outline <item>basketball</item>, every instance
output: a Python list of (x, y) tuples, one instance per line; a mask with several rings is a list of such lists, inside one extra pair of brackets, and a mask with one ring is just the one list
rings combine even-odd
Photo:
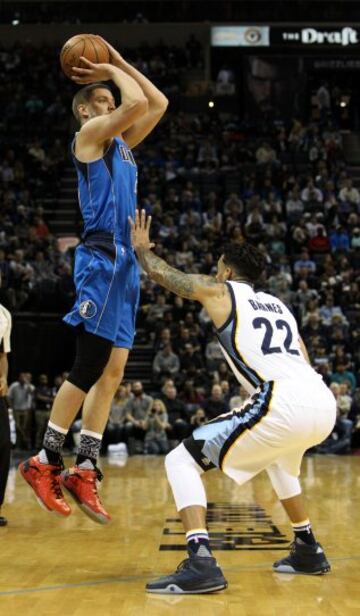
[(66, 76), (70, 78), (72, 75), (72, 66), (81, 67), (82, 64), (80, 59), (81, 55), (85, 57), (90, 61), (94, 63), (109, 63), (110, 57), (108, 49), (102, 41), (94, 35), (90, 34), (81, 34), (73, 36), (63, 46), (60, 53), (60, 61), (62, 69)]

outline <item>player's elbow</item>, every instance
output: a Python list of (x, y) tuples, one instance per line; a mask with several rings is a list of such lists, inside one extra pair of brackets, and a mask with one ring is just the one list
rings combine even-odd
[(140, 117), (146, 113), (148, 113), (147, 112), (149, 108), (149, 103), (148, 99), (144, 96), (135, 101), (133, 109), (136, 114), (138, 114), (138, 117)]
[(158, 107), (161, 114), (164, 114), (169, 104), (169, 101), (166, 96), (162, 95), (161, 99), (159, 102)]

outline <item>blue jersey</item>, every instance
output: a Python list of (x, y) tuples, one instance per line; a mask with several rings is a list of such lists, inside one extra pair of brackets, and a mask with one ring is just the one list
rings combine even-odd
[(132, 153), (124, 142), (118, 138), (114, 138), (102, 158), (85, 164), (76, 159), (73, 146), (73, 158), (78, 177), (78, 192), (79, 204), (84, 222), (84, 235), (81, 242), (76, 249), (74, 275), (76, 290), (76, 299), (72, 308), (64, 318), (65, 322), (73, 326), (83, 325), (86, 331), (112, 341), (115, 347), (131, 349), (135, 334), (135, 323), (140, 291), (139, 270), (134, 251), (131, 245), (129, 215), (134, 219), (136, 207), (137, 169)]
[(115, 243), (120, 243), (126, 246), (131, 247), (128, 215), (134, 219), (136, 207), (137, 187), (137, 167), (131, 151), (123, 140), (115, 136), (102, 158), (88, 163), (81, 162), (74, 156), (74, 140), (72, 148), (73, 160), (76, 168), (78, 179), (78, 200), (84, 223), (84, 235), (99, 231), (111, 234)]

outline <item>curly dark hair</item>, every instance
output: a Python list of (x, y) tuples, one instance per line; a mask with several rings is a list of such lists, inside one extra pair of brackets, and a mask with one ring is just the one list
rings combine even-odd
[(225, 265), (235, 270), (236, 274), (252, 283), (256, 283), (264, 272), (266, 263), (264, 255), (258, 248), (247, 242), (240, 243), (229, 243), (223, 250), (223, 260)]

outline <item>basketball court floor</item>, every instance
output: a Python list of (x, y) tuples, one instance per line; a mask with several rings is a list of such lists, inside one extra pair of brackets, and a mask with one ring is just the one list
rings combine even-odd
[(326, 551), (333, 568), (332, 573), (321, 577), (273, 574), (271, 563), (285, 554), (292, 537), (286, 517), (272, 490), (266, 474), (261, 474), (252, 482), (240, 488), (217, 471), (211, 471), (205, 479), (209, 502), (208, 521), (214, 552), (229, 582), (228, 590), (212, 595), (182, 596), (147, 595), (144, 590), (146, 581), (161, 574), (171, 572), (186, 555), (183, 534), (165, 476), (162, 458), (134, 456), (126, 461), (122, 458), (104, 459), (101, 467), (105, 474), (102, 497), (114, 520), (106, 528), (93, 523), (74, 506), (74, 513), (65, 520), (41, 510), (30, 490), (14, 468), (10, 477), (3, 513), (8, 517), (9, 525), (0, 529), (0, 616), (160, 616), (164, 615), (201, 616), (274, 616), (290, 614), (294, 616), (354, 616), (360, 613), (360, 456), (306, 457), (303, 464), (303, 483), (314, 528)]

